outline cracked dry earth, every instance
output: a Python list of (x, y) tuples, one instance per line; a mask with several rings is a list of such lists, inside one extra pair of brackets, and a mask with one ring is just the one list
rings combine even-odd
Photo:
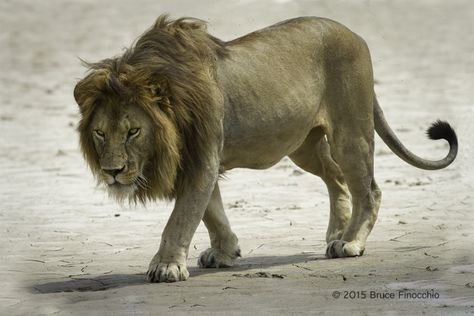
[[(453, 315), (472, 314), (474, 310), (473, 214), (474, 196), (473, 156), (474, 38), (474, 4), (467, 0), (439, 1), (276, 1), (159, 1), (151, 0), (127, 1), (53, 0), (47, 1), (5, 0), (0, 3), (0, 63), (0, 196), (1, 266), (0, 315), (95, 315), (228, 314), (338, 314), (348, 310), (354, 314), (404, 314)], [(376, 144), (376, 178), (384, 194), (378, 221), (370, 237), (363, 258), (325, 260), (325, 234), (329, 211), (328, 196), (322, 181), (303, 172), (286, 159), (266, 171), (233, 170), (221, 184), (223, 197), (232, 226), (239, 237), (243, 257), (230, 269), (200, 270), (196, 263), (198, 254), (209, 246), (205, 227), (200, 226), (193, 240), (188, 261), (191, 277), (188, 281), (170, 284), (147, 284), (144, 275), (149, 261), (157, 250), (162, 230), (173, 205), (162, 203), (141, 207), (121, 207), (108, 200), (102, 189), (97, 188), (81, 157), (75, 130), (79, 115), (71, 93), (75, 83), (84, 73), (77, 56), (92, 61), (116, 55), (165, 11), (175, 16), (195, 16), (209, 21), (211, 33), (226, 40), (287, 18), (304, 15), (324, 16), (340, 21), (367, 40), (372, 53), (379, 100), (390, 123), (404, 143), (420, 156), (433, 159), (442, 157), (447, 151), (447, 144), (426, 140), (424, 130), (437, 118), (448, 120), (458, 132), (460, 148), (457, 160), (447, 169), (434, 172), (418, 170), (402, 162), (377, 137)], [(438, 294), (437, 298), (420, 299), (394, 298), (361, 298), (363, 291), (390, 294), (428, 292)]]

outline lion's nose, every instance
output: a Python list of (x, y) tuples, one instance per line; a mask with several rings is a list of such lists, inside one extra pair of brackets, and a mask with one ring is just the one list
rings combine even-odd
[(120, 173), (124, 170), (125, 166), (119, 169), (109, 169), (103, 168), (103, 171), (108, 174), (112, 176), (113, 177), (114, 177)]

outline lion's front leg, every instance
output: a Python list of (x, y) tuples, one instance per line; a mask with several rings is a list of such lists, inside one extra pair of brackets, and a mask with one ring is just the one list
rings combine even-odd
[(232, 231), (224, 210), (219, 188), (217, 182), (210, 199), (208, 206), (204, 215), (203, 220), (209, 232), (212, 247), (201, 253), (198, 262), (199, 266), (203, 268), (212, 268), (231, 267), (233, 264), (236, 258), (240, 256), (240, 249), (238, 245), (238, 240), (236, 236)]
[(150, 282), (173, 282), (186, 280), (189, 276), (186, 266), (186, 261), (191, 240), (203, 216), (211, 194), (217, 179), (217, 164), (213, 163), (206, 174), (205, 184), (202, 189), (186, 185), (181, 195), (177, 197), (174, 209), (163, 232), (159, 250), (150, 263), (147, 277)]

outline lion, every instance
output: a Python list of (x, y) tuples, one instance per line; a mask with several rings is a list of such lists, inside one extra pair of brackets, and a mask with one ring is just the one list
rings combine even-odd
[(425, 160), (413, 154), (401, 143), (387, 123), (375, 96), (372, 66), (368, 48), (363, 39), (341, 24), (325, 18), (305, 17), (290, 19), (227, 42), (215, 38), (206, 31), (206, 22), (192, 18), (171, 19), (164, 15), (120, 56), (88, 64), (89, 72), (75, 87), (74, 96), (80, 110), (81, 119), (78, 128), (82, 153), (92, 172), (115, 199), (147, 204), (158, 199), (175, 200), (174, 209), (164, 230), (158, 251), (151, 261), (147, 275), (150, 282), (172, 282), (186, 280), (189, 276), (186, 261), (191, 240), (197, 227), (202, 219), (209, 232), (211, 247), (200, 255), (198, 265), (204, 268), (230, 267), (240, 255), (238, 240), (225, 214), (217, 180), (225, 171), (237, 168), (266, 169), (287, 156), (300, 168), (321, 178), (326, 184), (330, 199), (330, 217), (326, 237), (328, 258), (363, 256), (367, 239), (376, 221), (382, 194), (374, 178), (374, 130), (396, 155), (415, 167), (430, 170), (445, 168), (454, 161), (458, 148), (457, 135), (447, 122), (437, 121), (428, 130), (429, 139), (445, 139), (450, 147), (446, 157), (436, 161)]

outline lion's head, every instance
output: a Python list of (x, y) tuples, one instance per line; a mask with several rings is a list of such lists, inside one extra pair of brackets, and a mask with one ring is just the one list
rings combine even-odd
[(205, 33), (204, 23), (198, 20), (182, 19), (170, 22), (166, 16), (161, 16), (153, 27), (140, 37), (134, 46), (126, 51), (122, 56), (95, 63), (87, 63), (89, 74), (76, 85), (74, 95), (80, 109), (81, 120), (78, 128), (82, 152), (92, 171), (99, 181), (106, 184), (111, 194), (119, 200), (127, 199), (144, 202), (158, 198), (173, 199), (186, 180), (200, 186), (200, 176), (205, 159), (209, 152), (208, 145), (215, 136), (216, 127), (212, 119), (217, 96), (213, 87), (212, 62), (224, 53), (225, 49), (221, 42)]

